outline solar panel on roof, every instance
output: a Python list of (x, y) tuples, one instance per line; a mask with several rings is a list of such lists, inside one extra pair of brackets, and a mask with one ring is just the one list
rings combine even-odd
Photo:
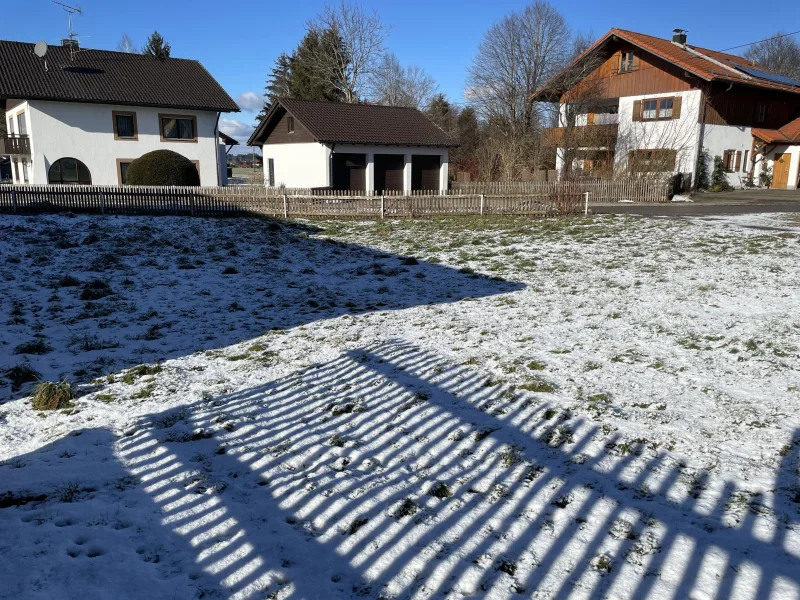
[(800, 81), (784, 76), (764, 71), (753, 67), (744, 66), (736, 64), (735, 67), (740, 70), (752, 76), (769, 81), (780, 84), (800, 87)]

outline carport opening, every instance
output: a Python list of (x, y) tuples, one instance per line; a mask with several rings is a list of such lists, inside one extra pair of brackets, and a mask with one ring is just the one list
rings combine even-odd
[(366, 191), (366, 154), (341, 153), (337, 153), (333, 155), (333, 188), (337, 190), (341, 190)]
[(374, 154), (375, 182), (375, 189), (379, 191), (404, 191), (404, 186), (403, 178), (405, 163), (404, 155), (386, 154)]
[(436, 155), (412, 155), (412, 190), (440, 190), (440, 177), (441, 163), (440, 156)]

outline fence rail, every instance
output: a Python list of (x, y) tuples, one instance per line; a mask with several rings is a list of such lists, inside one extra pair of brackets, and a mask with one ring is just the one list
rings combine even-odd
[(545, 189), (528, 192), (466, 193), (459, 191), (416, 191), (412, 193), (395, 192), (379, 194), (356, 191), (308, 190), (271, 188), (260, 186), (202, 187), (98, 186), (68, 186), (58, 185), (36, 186), (0, 185), (0, 212), (33, 213), (39, 212), (68, 211), (79, 213), (214, 216), (260, 215), (281, 218), (365, 218), (369, 219), (469, 215), (555, 216), (583, 212), (584, 198), (582, 191), (572, 184), (559, 184)]
[(641, 179), (578, 181), (568, 183), (535, 181), (471, 182), (454, 182), (453, 190), (461, 193), (498, 194), (528, 194), (537, 195), (550, 193), (562, 186), (569, 185), (580, 193), (589, 193), (589, 203), (607, 203), (624, 201), (639, 202), (665, 202), (669, 201), (673, 183), (671, 178)]

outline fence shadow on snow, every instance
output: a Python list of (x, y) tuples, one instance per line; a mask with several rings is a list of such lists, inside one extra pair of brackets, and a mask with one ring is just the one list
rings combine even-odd
[[(798, 566), (798, 443), (782, 460), (772, 495), (751, 496), (712, 474), (692, 471), (665, 452), (648, 449), (645, 441), (620, 454), (616, 438), (602, 436), (596, 423), (552, 416), (546, 397), (488, 384), (483, 376), (407, 343), (395, 341), (348, 352), (332, 361), (244, 391), (213, 398), (184, 409), (150, 416), (112, 446), (88, 434), (70, 440), (86, 440), (86, 450), (123, 465), (132, 487), (119, 495), (120, 518), (140, 527), (170, 530), (164, 550), (172, 552), (171, 581), (176, 599), (218, 594), (233, 598), (316, 598), (507, 597), (538, 592), (544, 597), (631, 598), (656, 597), (796, 597), (800, 586)], [(441, 500), (427, 494), (436, 481), (445, 484), (453, 496)], [(148, 524), (134, 521), (143, 502), (157, 509)], [(34, 502), (8, 511), (42, 514)], [(130, 568), (143, 575), (159, 566), (140, 562)], [(104, 558), (117, 560), (129, 550), (113, 547)], [(36, 452), (55, 458), (60, 442)], [(23, 536), (35, 520), (23, 518)], [(333, 434), (340, 435), (343, 445), (331, 444)], [(64, 527), (49, 535), (69, 535)]]

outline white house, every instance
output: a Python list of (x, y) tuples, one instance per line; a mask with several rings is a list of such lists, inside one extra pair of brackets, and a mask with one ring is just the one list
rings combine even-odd
[(42, 60), (33, 53), (34, 44), (0, 41), (0, 106), (5, 105), (5, 134), (0, 135), (0, 155), (10, 160), (12, 183), (124, 185), (127, 166), (135, 159), (148, 152), (160, 149), (172, 150), (195, 162), (202, 186), (224, 185), (226, 170), (225, 140), (221, 139), (218, 124), (221, 113), (239, 111), (238, 106), (198, 61), (170, 58), (163, 60), (144, 55), (95, 50), (77, 50), (73, 47), (50, 47)]
[(737, 56), (688, 45), (685, 31), (677, 30), (671, 40), (613, 28), (533, 97), (538, 100), (560, 103), (559, 126), (543, 131), (544, 142), (557, 149), (557, 170), (561, 173), (566, 160), (576, 169), (605, 176), (646, 172), (681, 173), (690, 181), (695, 178), (702, 150), (722, 160), (730, 184), (740, 188), (751, 178), (758, 185), (760, 172), (770, 169), (773, 187), (797, 189), (800, 170), (800, 81), (778, 76)]
[(354, 104), (288, 99), (279, 99), (272, 106), (249, 140), (248, 145), (262, 147), (266, 185), (299, 188), (324, 188), (344, 190), (381, 191), (442, 190), (448, 188), (448, 149), (455, 145), (445, 133), (417, 109), (361, 104)]

